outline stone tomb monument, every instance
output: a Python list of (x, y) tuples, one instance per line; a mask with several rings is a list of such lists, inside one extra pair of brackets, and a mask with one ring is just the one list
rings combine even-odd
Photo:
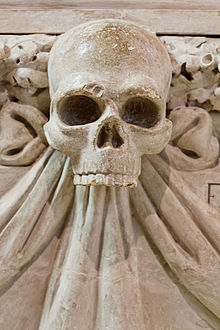
[(0, 36), (0, 106), (0, 230), (0, 329), (55, 330), (181, 330), (220, 329), (220, 178), (218, 126), (214, 127), (212, 119), (220, 109), (220, 40), (201, 37), (158, 37), (143, 27), (131, 22), (113, 19), (103, 19), (79, 25), (59, 37), (46, 35)]

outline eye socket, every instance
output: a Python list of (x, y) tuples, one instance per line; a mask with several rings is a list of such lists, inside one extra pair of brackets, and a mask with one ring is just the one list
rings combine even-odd
[(100, 117), (101, 113), (100, 109), (98, 105), (94, 100), (89, 97), (82, 95), (74, 95), (72, 96), (67, 97), (63, 100), (62, 100), (58, 106), (58, 110), (61, 120), (66, 124), (71, 126), (78, 125), (84, 125), (95, 121)]
[(155, 103), (148, 99), (143, 97), (135, 97), (130, 99), (129, 99), (124, 105), (122, 109), (122, 119), (127, 123), (147, 128), (153, 127), (161, 118), (158, 107)]

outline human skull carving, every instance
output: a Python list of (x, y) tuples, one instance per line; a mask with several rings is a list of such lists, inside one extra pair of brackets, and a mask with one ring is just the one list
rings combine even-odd
[(165, 118), (166, 100), (171, 78), (171, 66), (168, 54), (165, 48), (157, 37), (140, 26), (129, 22), (117, 20), (101, 20), (84, 24), (76, 27), (59, 37), (52, 49), (48, 69), (51, 100), (51, 113), (49, 122), (45, 126), (45, 132), (49, 143), (56, 149), (69, 156), (71, 159), (74, 176), (74, 184), (84, 185), (135, 186), (141, 169), (141, 155), (146, 154), (152, 154), (159, 153), (169, 141), (172, 126), (170, 121)]

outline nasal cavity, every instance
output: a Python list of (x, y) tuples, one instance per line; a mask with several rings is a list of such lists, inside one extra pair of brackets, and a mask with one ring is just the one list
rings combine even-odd
[(119, 134), (117, 129), (115, 125), (105, 124), (101, 129), (98, 136), (97, 141), (97, 145), (99, 148), (103, 148), (107, 146), (111, 146), (114, 148), (119, 148), (124, 142), (120, 135)]

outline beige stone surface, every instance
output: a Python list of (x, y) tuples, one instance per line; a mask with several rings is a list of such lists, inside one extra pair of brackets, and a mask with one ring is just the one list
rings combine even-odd
[(9, 34), (14, 34), (18, 33), (23, 34), (39, 33), (54, 34), (64, 33), (73, 27), (88, 21), (106, 18), (114, 18), (130, 20), (139, 24), (146, 25), (152, 30), (161, 35), (195, 35), (218, 36), (220, 27), (219, 10), (211, 10), (171, 9), (123, 9), (111, 9), (107, 8), (101, 9), (87, 9), (67, 9), (63, 8), (59, 9), (22, 9), (18, 10), (14, 9), (0, 9), (0, 29), (2, 33)]
[(115, 7), (119, 8), (130, 7), (137, 8), (160, 9), (189, 9), (193, 10), (200, 9), (206, 10), (205, 9), (211, 10), (220, 9), (219, 5), (218, 0), (210, 0), (208, 3), (204, 0), (196, 0), (192, 1), (188, 0), (180, 1), (182, 0), (156, 0), (153, 2), (149, 0), (127, 0), (129, 1), (121, 0), (109, 0), (111, 1), (103, 0), (95, 0), (97, 1), (85, 0), (74, 1), (70, 0), (56, 0), (46, 1), (38, 0), (34, 2), (30, 0), (9, 0), (7, 1), (1, 0), (0, 4), (1, 8), (15, 8), (19, 9), (24, 8), (39, 8), (43, 9), (48, 8), (71, 8), (82, 7), (88, 8), (95, 7), (93, 8), (106, 7)]
[[(213, 121), (218, 133), (219, 44), (218, 39), (162, 37), (166, 49), (155, 35), (130, 24), (109, 21), (84, 26), (79, 30), (73, 30), (60, 38), (53, 50), (50, 61), (49, 80), (52, 100), (51, 115), (49, 115), (49, 98), (47, 74), (48, 57), (52, 46), (57, 37), (44, 35), (22, 36), (1, 36), (0, 67), (1, 76), (0, 103), (0, 291), (0, 328), (6, 330), (16, 329), (41, 330), (102, 330), (106, 329), (116, 330), (153, 329), (157, 330), (220, 329), (220, 211), (219, 206), (220, 188), (219, 142), (213, 129)], [(100, 133), (107, 120), (111, 124), (102, 136), (105, 141), (96, 147), (110, 150), (95, 165), (96, 174), (101, 175), (99, 162), (106, 170), (100, 181), (111, 171), (112, 182), (99, 181), (94, 183), (108, 183), (94, 186), (83, 178), (76, 178), (74, 169), (82, 157), (91, 158), (95, 162), (90, 149), (84, 149), (92, 137), (92, 129), (85, 138), (82, 128), (99, 122)], [(142, 162), (140, 176), (136, 173), (137, 188), (115, 187), (119, 183), (116, 170), (129, 156), (120, 148), (127, 140), (132, 146), (130, 158), (135, 160), (138, 154)], [(79, 104), (62, 102), (65, 97), (79, 96), (83, 93), (88, 98), (93, 97), (98, 107), (83, 102), (83, 108), (92, 113), (93, 122), (84, 122), (85, 117), (77, 113)], [(48, 120), (55, 123), (48, 139), (49, 145), (54, 138), (57, 150), (48, 145), (44, 135), (43, 126)], [(173, 127), (169, 143), (164, 131), (156, 129), (155, 112), (159, 121)], [(115, 151), (113, 137), (120, 135), (126, 133), (121, 145), (116, 144), (121, 154), (108, 163)], [(132, 120), (123, 117), (123, 108), (134, 97), (136, 102), (127, 108), (132, 114)], [(73, 105), (73, 112), (70, 117), (63, 117), (53, 105), (65, 112)], [(137, 48), (134, 55), (140, 59), (138, 64), (131, 59), (132, 47)], [(142, 127), (146, 115), (153, 127)], [(134, 91), (120, 88), (129, 82)], [(140, 92), (146, 79), (148, 84), (144, 94)], [(116, 37), (120, 38), (121, 48), (115, 46)], [(171, 70), (173, 74), (169, 94), (166, 100), (169, 87)], [(150, 52), (143, 47), (150, 41)], [(93, 41), (89, 48), (88, 33)], [(105, 58), (96, 54), (101, 49)], [(140, 102), (143, 98), (152, 101), (147, 103)], [(165, 120), (165, 104), (167, 100), (167, 115)], [(102, 88), (97, 84), (97, 78), (101, 80)], [(173, 64), (171, 69), (167, 51)], [(83, 121), (75, 126), (75, 119)], [(103, 37), (105, 30), (110, 39)], [(102, 109), (97, 119), (97, 109)], [(78, 151), (73, 158), (74, 147)], [(133, 139), (140, 130), (135, 143)], [(74, 44), (77, 50), (74, 54)]]

